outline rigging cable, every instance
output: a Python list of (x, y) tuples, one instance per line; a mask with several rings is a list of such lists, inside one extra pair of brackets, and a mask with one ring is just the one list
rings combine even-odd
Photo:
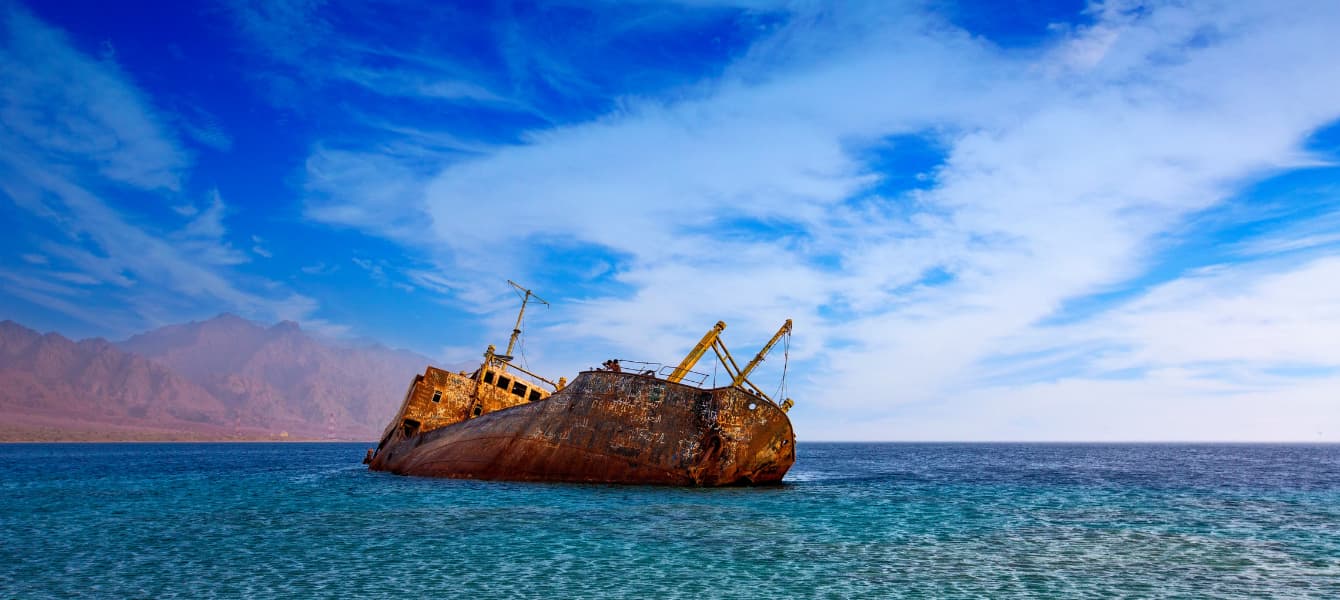
[(521, 359), (523, 364), (523, 368), (529, 371), (530, 369), (525, 353), (525, 339), (524, 335), (519, 338), (518, 348)]

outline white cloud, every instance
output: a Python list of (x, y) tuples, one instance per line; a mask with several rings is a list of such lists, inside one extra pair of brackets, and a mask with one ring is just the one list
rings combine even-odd
[(1200, 363), (1242, 363), (1267, 366), (1294, 364), (1340, 366), (1336, 353), (1340, 332), (1340, 253), (1296, 265), (1271, 261), (1249, 266), (1222, 266), (1197, 273), (1155, 288), (1141, 298), (1111, 313), (1089, 327), (1132, 351), (1105, 358), (1102, 365), (1111, 369), (1165, 365), (1190, 366)]
[[(431, 230), (440, 257), (456, 274), (438, 288), (467, 301), (499, 297), (478, 289), (485, 274), (523, 272), (526, 255), (551, 240), (604, 246), (623, 258), (614, 275), (632, 294), (597, 297), (563, 307), (563, 321), (532, 332), (533, 345), (577, 343), (590, 350), (671, 361), (718, 317), (729, 321), (728, 340), (763, 340), (787, 315), (797, 319), (795, 357), (806, 362), (807, 382), (797, 386), (796, 426), (834, 437), (862, 437), (840, 426), (939, 402), (949, 409), (995, 389), (970, 386), (984, 361), (1014, 350), (1065, 303), (1139, 275), (1149, 267), (1156, 237), (1268, 174), (1319, 162), (1300, 149), (1305, 136), (1340, 117), (1340, 62), (1334, 61), (1340, 7), (1326, 2), (1103, 5), (1091, 26), (1071, 32), (1040, 52), (1005, 51), (956, 30), (930, 14), (888, 14), (880, 7), (796, 19), (756, 47), (722, 78), (673, 101), (632, 100), (599, 120), (532, 133), (524, 144), (448, 166), (424, 190), (414, 177), (363, 171), (371, 202), (345, 195), (321, 210), (404, 242)], [(1130, 336), (1090, 335), (1083, 342), (1139, 346), (1126, 360), (1156, 369), (1175, 367), (1199, 352), (1204, 360), (1222, 360), (1216, 348), (1325, 319), (1324, 331), (1340, 321), (1330, 310), (1331, 292), (1303, 293), (1307, 278), (1333, 275), (1324, 263), (1298, 276), (1258, 279), (1259, 292), (1236, 305), (1217, 301), (1200, 275), (1183, 284), (1192, 298), (1176, 311), (1158, 304), (1170, 286), (1094, 327), (1116, 328)], [(1050, 394), (1081, 393), (1085, 384), (1114, 402), (1121, 392), (1167, 390), (1188, 433), (1125, 419), (1110, 437), (1200, 438), (1243, 431), (1239, 419), (1189, 421), (1217, 393), (1231, 394), (1242, 406), (1259, 399), (1253, 388), (1203, 389), (1170, 374), (1125, 385), (1086, 380), (1024, 388)], [(948, 153), (926, 189), (893, 197), (852, 200), (878, 178), (853, 150), (890, 135), (934, 135)], [(1295, 426), (1315, 418), (1327, 381), (1309, 377), (1277, 389), (1292, 399)], [(1047, 404), (1004, 392), (999, 413), (1034, 419), (1036, 437), (1053, 437)], [(1279, 335), (1270, 346), (1232, 360), (1316, 358), (1316, 342)], [(768, 239), (731, 237), (722, 227), (739, 219), (786, 223), (803, 232)], [(1200, 322), (1204, 339), (1153, 338), (1203, 310), (1222, 318)], [(593, 362), (566, 346), (543, 359), (561, 373)], [(1256, 310), (1275, 317), (1253, 329), (1223, 329), (1222, 319)], [(1109, 410), (1092, 404), (1057, 414), (1104, 418)], [(991, 430), (989, 411), (968, 427), (927, 431)], [(946, 283), (918, 284), (933, 269), (952, 275)]]
[(339, 267), (335, 265), (328, 265), (323, 262), (312, 265), (308, 265), (300, 268), (300, 271), (309, 275), (327, 275), (338, 271)]
[(936, 403), (907, 407), (894, 413), (902, 417), (859, 424), (821, 418), (814, 426), (824, 436), (919, 439), (1186, 440), (1333, 440), (1340, 436), (1336, 399), (1340, 393), (1340, 363), (1333, 354), (1340, 333), (1340, 256), (1322, 256), (1300, 261), (1218, 265), (1162, 284), (1095, 318), (1070, 325), (1030, 328), (1002, 345), (1011, 352), (1031, 358), (965, 375)]
[(331, 149), (318, 146), (306, 160), (305, 187), (309, 197), (304, 211), (309, 218), (322, 222), (367, 230), (403, 240), (411, 240), (422, 236), (428, 221), (422, 210), (422, 178), (396, 157), (373, 152), (359, 152)]
[[(1272, 235), (1253, 239), (1235, 245), (1237, 251), (1247, 257), (1271, 256), (1275, 254), (1315, 250), (1331, 247), (1340, 246), (1340, 209), (1331, 212), (1299, 219)], [(1328, 194), (1336, 203), (1340, 205), (1340, 190), (1324, 190), (1323, 194)]]
[[(45, 25), (12, 3), (1, 9), (6, 33), (0, 60), (0, 119), (6, 126), (0, 137), (0, 145), (6, 153), (39, 152), (45, 163), (92, 168), (109, 179), (145, 188), (179, 189), (182, 173), (191, 162), (138, 91), (112, 61), (92, 59), (73, 48), (63, 33)], [(58, 107), (79, 107), (67, 112)]]
[[(350, 5), (333, 7), (323, 2), (310, 0), (231, 0), (226, 3), (236, 23), (259, 55), (278, 64), (281, 68), (263, 72), (259, 77), (268, 87), (273, 100), (284, 106), (300, 106), (311, 97), (311, 88), (337, 84), (356, 86), (363, 92), (386, 97), (486, 105), (510, 110), (529, 111), (529, 107), (476, 81), (469, 69), (417, 44), (409, 51), (398, 49), (396, 44), (365, 44), (340, 33), (330, 21), (330, 13), (345, 10), (345, 18), (366, 19), (365, 26), (379, 27), (380, 15), (366, 7)], [(425, 27), (435, 27), (431, 8), (422, 12)], [(405, 33), (397, 30), (389, 35), (396, 40)], [(349, 110), (356, 120), (359, 116), (355, 110)]]
[(219, 152), (227, 152), (231, 150), (233, 145), (233, 139), (224, 129), (216, 116), (196, 106), (189, 104), (182, 104), (175, 119), (176, 124), (185, 134), (198, 143)]
[(258, 256), (265, 258), (272, 258), (273, 254), (271, 251), (264, 247), (264, 240), (258, 236), (253, 235), (251, 237), (253, 244), (251, 251)]
[(450, 77), (448, 73), (428, 71), (413, 71), (372, 69), (364, 67), (343, 67), (332, 72), (335, 76), (377, 93), (392, 96), (402, 96), (424, 99), (447, 100), (465, 100), (484, 103), (509, 103), (505, 99), (475, 83)]
[(227, 210), (219, 191), (215, 189), (209, 192), (207, 205), (202, 209), (195, 211), (181, 228), (171, 233), (169, 237), (177, 249), (191, 255), (198, 261), (212, 265), (231, 265), (246, 262), (248, 258), (225, 241), (228, 232), (223, 220)]
[[(236, 275), (220, 268), (234, 264), (244, 258), (221, 238), (221, 225), (216, 222), (223, 209), (219, 198), (178, 231), (158, 232), (133, 223), (86, 190), (34, 165), (6, 183), (7, 193), (21, 206), (33, 204), (36, 196), (42, 196), (69, 240), (52, 240), (40, 244), (45, 254), (80, 274), (81, 283), (103, 285), (102, 301), (118, 303), (117, 309), (96, 311), (100, 314), (126, 312), (139, 318), (142, 324), (156, 325), (180, 321), (185, 316), (200, 316), (201, 311), (233, 310), (260, 318), (304, 319), (317, 308), (313, 300), (292, 293), (247, 291)], [(52, 308), (60, 306), (53, 295), (29, 296), (35, 303)], [(84, 320), (87, 308), (77, 312), (61, 311)], [(43, 271), (38, 278), (54, 276), (55, 271)], [(117, 317), (121, 322), (131, 322), (127, 315)], [(113, 319), (86, 321), (93, 324)]]
[(1297, 379), (1266, 391), (1222, 384), (1172, 371), (1154, 373), (1137, 380), (1070, 378), (1000, 389), (982, 389), (962, 394), (951, 401), (896, 413), (892, 418), (836, 420), (818, 414), (817, 423), (796, 422), (797, 430), (808, 431), (810, 439), (893, 439), (923, 441), (962, 440), (1028, 441), (1033, 440), (1074, 441), (1333, 441), (1340, 437), (1340, 411), (1334, 410), (1340, 377)]
[[(317, 309), (314, 300), (273, 286), (271, 282), (244, 278), (226, 268), (248, 260), (228, 242), (227, 207), (217, 190), (211, 190), (201, 207), (181, 197), (180, 186), (192, 162), (161, 117), (129, 78), (113, 62), (93, 60), (73, 47), (65, 35), (11, 4), (4, 8), (5, 45), (0, 56), (0, 78), (7, 82), (0, 94), (0, 190), (7, 201), (53, 226), (56, 235), (37, 242), (45, 260), (24, 271), (3, 273), (8, 294), (86, 322), (94, 332), (113, 335), (229, 309), (260, 318), (303, 319)], [(182, 220), (163, 224), (151, 217), (161, 205)], [(144, 207), (139, 213), (119, 206)]]
[(76, 272), (61, 272), (57, 271), (49, 274), (52, 278), (64, 281), (78, 285), (98, 285), (103, 282), (84, 273)]
[(358, 267), (367, 272), (369, 277), (379, 286), (391, 286), (406, 292), (410, 292), (417, 288), (405, 282), (392, 279), (392, 274), (398, 275), (395, 270), (387, 261), (380, 259), (370, 259), (354, 257), (350, 260)]

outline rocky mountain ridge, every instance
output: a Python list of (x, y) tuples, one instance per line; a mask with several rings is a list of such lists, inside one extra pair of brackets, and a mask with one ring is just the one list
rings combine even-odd
[(228, 313), (208, 320), (158, 328), (116, 344), (99, 338), (74, 341), (55, 333), (42, 334), (11, 321), (0, 322), (0, 439), (375, 439), (401, 400), (410, 380), (432, 361), (426, 357), (377, 345), (346, 346), (310, 335), (292, 321), (267, 327)]

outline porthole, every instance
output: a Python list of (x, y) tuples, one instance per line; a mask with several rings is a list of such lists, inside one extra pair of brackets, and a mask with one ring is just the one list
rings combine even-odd
[(473, 408), (472, 415), (476, 417), (482, 415), (482, 405), (476, 404)]
[(756, 409), (757, 408), (757, 404), (753, 402), (750, 402), (747, 406), (748, 410), (752, 411)]

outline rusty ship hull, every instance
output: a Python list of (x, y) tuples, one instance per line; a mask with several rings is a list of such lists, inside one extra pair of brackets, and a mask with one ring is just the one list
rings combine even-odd
[[(584, 371), (572, 383), (536, 402), (503, 385), (504, 394), (491, 396), (480, 391), (497, 392), (480, 379), (431, 369), (412, 384), (398, 418), (389, 425), (378, 447), (367, 458), (370, 469), (404, 475), (499, 480), (715, 486), (779, 483), (795, 460), (795, 437), (785, 409), (738, 386), (703, 389), (645, 374), (613, 371)], [(480, 409), (480, 401), (463, 405), (450, 399), (484, 398), (487, 410)], [(443, 399), (441, 388), (455, 388)]]

